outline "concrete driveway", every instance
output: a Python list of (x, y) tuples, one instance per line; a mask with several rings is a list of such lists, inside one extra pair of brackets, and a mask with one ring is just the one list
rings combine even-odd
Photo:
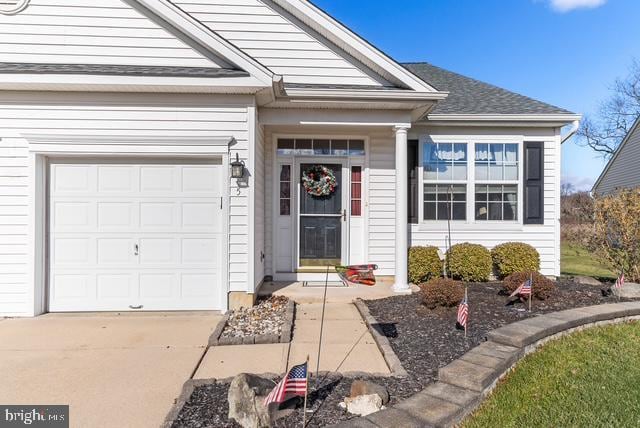
[(208, 338), (222, 316), (210, 313), (139, 314), (48, 314), (37, 318), (0, 320), (0, 404), (70, 404), (71, 427), (156, 427), (160, 425), (180, 392), (183, 384), (191, 375), (205, 350)]

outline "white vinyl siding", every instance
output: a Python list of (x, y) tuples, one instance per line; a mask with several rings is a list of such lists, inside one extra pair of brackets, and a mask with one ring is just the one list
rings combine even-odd
[(0, 56), (4, 62), (92, 64), (159, 66), (219, 67), (169, 32), (121, 0), (88, 1), (84, 0), (31, 0), (29, 6), (23, 11), (15, 15), (0, 15)]
[(640, 164), (640, 125), (637, 125), (633, 130), (610, 163), (608, 167), (597, 186), (593, 189), (596, 194), (608, 194), (613, 192), (619, 188), (632, 188), (640, 186), (640, 173), (638, 170), (638, 164)]
[[(29, 164), (29, 144), (22, 134), (72, 135), (93, 138), (115, 137), (146, 138), (152, 146), (154, 138), (174, 138), (177, 145), (181, 144), (181, 140), (197, 137), (213, 138), (234, 137), (237, 142), (232, 148), (234, 156), (237, 151), (246, 162), (248, 155), (248, 136), (247, 105), (252, 102), (250, 98), (185, 95), (159, 95), (27, 93), (5, 93), (0, 95), (0, 315), (23, 315), (32, 313), (33, 309), (29, 303), (34, 285), (29, 278), (29, 191), (32, 170)], [(248, 202), (247, 189), (232, 187), (229, 200), (229, 273), (231, 289), (245, 291), (248, 287)], [(156, 146), (161, 153), (163, 146)]]
[(336, 52), (329, 42), (320, 38), (313, 36), (291, 17), (281, 16), (271, 2), (259, 0), (178, 0), (174, 2), (187, 12), (277, 74), (283, 75), (286, 83), (342, 84), (353, 85), (371, 85), (380, 86), (387, 83), (381, 78), (371, 76), (352, 63), (340, 53)]

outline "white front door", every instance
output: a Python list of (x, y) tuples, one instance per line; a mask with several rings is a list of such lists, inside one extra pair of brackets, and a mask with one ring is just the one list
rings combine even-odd
[(221, 276), (226, 226), (223, 214), (223, 197), (224, 169), (220, 161), (200, 162), (196, 161), (164, 162), (134, 159), (129, 161), (115, 160), (90, 162), (70, 160), (51, 162), (49, 172), (49, 311), (156, 310), (221, 310), (223, 280)]

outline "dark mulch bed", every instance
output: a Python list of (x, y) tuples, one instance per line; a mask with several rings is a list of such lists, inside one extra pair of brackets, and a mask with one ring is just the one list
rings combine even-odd
[[(484, 340), (487, 332), (506, 324), (540, 314), (579, 307), (618, 302), (617, 298), (610, 296), (604, 297), (598, 287), (577, 284), (568, 280), (560, 280), (554, 294), (546, 301), (533, 301), (532, 312), (528, 312), (524, 303), (506, 305), (507, 299), (499, 282), (468, 285), (470, 310), (469, 325), (466, 338), (463, 331), (455, 329), (456, 308), (430, 310), (420, 304), (418, 295), (404, 295), (366, 302), (372, 315), (378, 321), (409, 376), (405, 378), (368, 378), (388, 388), (391, 398), (391, 404), (408, 397), (421, 390), (428, 384), (436, 380), (438, 369), (458, 358)], [(227, 385), (217, 385), (197, 387), (173, 427), (238, 427), (227, 419)], [(319, 392), (311, 394), (309, 401), (310, 406), (315, 412), (307, 426), (318, 427), (330, 425), (354, 417), (337, 406), (348, 395), (352, 379), (335, 376), (322, 382)], [(302, 419), (302, 409), (297, 409), (293, 414), (278, 421), (276, 427), (287, 427), (299, 424)]]

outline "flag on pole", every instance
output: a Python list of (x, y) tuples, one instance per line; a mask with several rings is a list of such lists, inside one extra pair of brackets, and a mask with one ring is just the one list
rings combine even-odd
[(264, 401), (264, 405), (267, 406), (272, 403), (281, 403), (284, 401), (287, 394), (291, 394), (301, 396), (305, 396), (308, 384), (307, 369), (308, 362), (303, 363), (305, 364), (298, 365), (291, 368), (286, 375), (274, 388), (267, 396)]
[(518, 295), (523, 296), (530, 296), (532, 293), (532, 279), (530, 278), (525, 281), (509, 296), (510, 298)]
[(468, 319), (469, 309), (468, 301), (466, 295), (465, 297), (458, 307), (457, 322), (460, 326), (466, 329)]
[(615, 284), (614, 283), (614, 288), (619, 289), (623, 287), (625, 282), (624, 273), (621, 273), (620, 277), (617, 278)]

